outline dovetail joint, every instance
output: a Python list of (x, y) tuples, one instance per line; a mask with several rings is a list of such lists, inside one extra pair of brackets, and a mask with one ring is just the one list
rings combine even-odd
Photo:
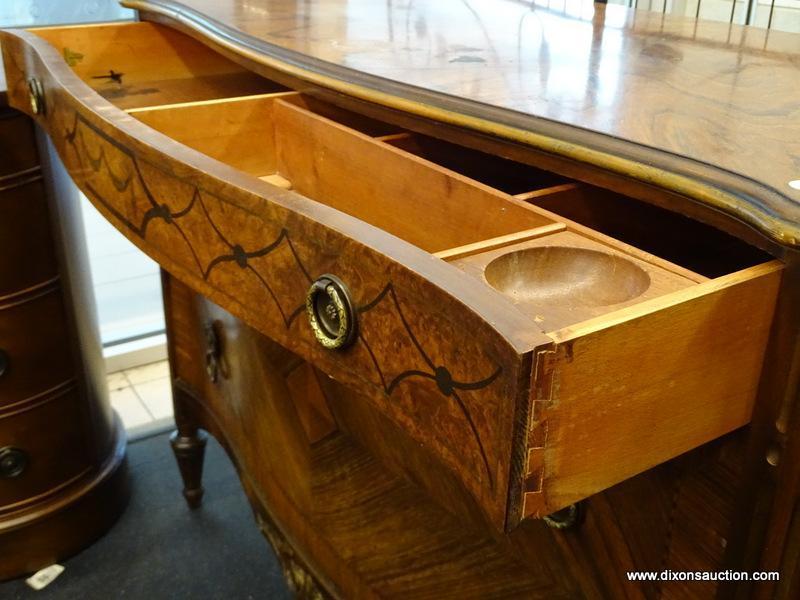
[(541, 493), (544, 479), (544, 452), (547, 445), (549, 426), (547, 411), (553, 403), (554, 375), (556, 356), (556, 349), (549, 349), (537, 352), (534, 367), (534, 379), (532, 387), (531, 407), (527, 441), (528, 445), (527, 467), (523, 492), (523, 516), (529, 516), (529, 509), (525, 505), (529, 495)]

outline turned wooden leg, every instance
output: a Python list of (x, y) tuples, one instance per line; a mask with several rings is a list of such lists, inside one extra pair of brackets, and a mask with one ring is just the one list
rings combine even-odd
[(190, 508), (194, 509), (200, 506), (204, 490), (202, 486), (202, 473), (207, 437), (206, 433), (196, 428), (192, 430), (180, 428), (170, 436), (170, 441), (181, 475), (184, 486), (183, 494)]

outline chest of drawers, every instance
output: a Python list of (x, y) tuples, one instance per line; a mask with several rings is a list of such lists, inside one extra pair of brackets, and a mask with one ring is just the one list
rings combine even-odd
[[(102, 534), (117, 518), (125, 504), (124, 435), (109, 406), (99, 345), (92, 330), (79, 331), (81, 318), (91, 314), (84, 301), (87, 291), (75, 254), (60, 243), (71, 225), (58, 199), (48, 200), (30, 118), (4, 105), (0, 109), (0, 313), (0, 557), (0, 580), (32, 572), (73, 554)], [(70, 265), (58, 257), (60, 248), (69, 257)], [(50, 220), (54, 211), (59, 220)]]

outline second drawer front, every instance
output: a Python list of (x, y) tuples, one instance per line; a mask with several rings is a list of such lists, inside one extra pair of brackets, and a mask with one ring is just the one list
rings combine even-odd
[(43, 294), (0, 306), (0, 409), (24, 401), (62, 384), (72, 378), (74, 374), (70, 353), (60, 290), (55, 287)]
[(36, 167), (39, 163), (35, 141), (33, 125), (31, 121), (25, 114), (6, 107), (0, 107), (0, 147), (4, 159), (0, 163), (0, 177), (4, 177)]
[(0, 182), (0, 297), (16, 293), (55, 277), (57, 273), (56, 262), (52, 245), (48, 214), (43, 184), (39, 179), (20, 183), (18, 180), (6, 188)]
[(29, 499), (34, 500), (75, 478), (91, 467), (81, 414), (78, 392), (72, 389), (20, 410), (12, 412), (0, 413), (0, 463), (6, 462), (0, 465), (0, 513), (23, 508)]

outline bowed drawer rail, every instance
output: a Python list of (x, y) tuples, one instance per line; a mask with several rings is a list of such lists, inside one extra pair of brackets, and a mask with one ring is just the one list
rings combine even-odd
[[(3, 32), (2, 43), (11, 105), (31, 114), (48, 133), (72, 177), (104, 216), (177, 278), (370, 401), (456, 476), (495, 528), (509, 530), (526, 518), (545, 516), (748, 423), (750, 419), (781, 276), (782, 263), (711, 228), (601, 188), (359, 115), (257, 76), (179, 32), (146, 22)], [(623, 212), (635, 204), (638, 216), (626, 225)], [(319, 296), (307, 303), (307, 292), (317, 280)], [(694, 239), (692, 253), (679, 251)]]

